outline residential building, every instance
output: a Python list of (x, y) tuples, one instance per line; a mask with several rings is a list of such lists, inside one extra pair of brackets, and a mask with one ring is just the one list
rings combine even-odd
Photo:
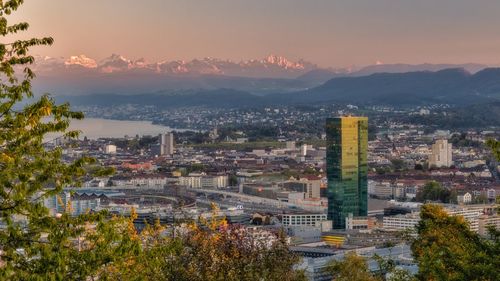
[(299, 180), (292, 179), (284, 183), (283, 186), (286, 189), (295, 191), (304, 192), (305, 194), (304, 198), (309, 199), (316, 198), (320, 198), (321, 178), (313, 176), (307, 176), (309, 177), (304, 177)]
[(163, 175), (157, 174), (136, 174), (132, 175), (122, 175), (111, 177), (111, 181), (113, 185), (119, 188), (133, 187), (148, 188), (153, 188), (158, 189), (162, 188), (166, 185), (167, 181), (167, 177)]
[(388, 182), (382, 182), (376, 184), (373, 189), (373, 195), (377, 197), (378, 198), (386, 198), (386, 199), (394, 197), (393, 196), (393, 186)]
[(201, 188), (201, 176), (188, 176), (184, 177), (180, 177), (179, 180), (179, 185), (184, 186), (191, 188)]
[(488, 199), (493, 201), (495, 200), (497, 196), (496, 195), (496, 190), (492, 188), (491, 188), (487, 190), (487, 197)]
[(384, 216), (383, 219), (383, 228), (389, 230), (403, 230), (408, 228), (412, 228), (416, 226), (420, 220), (420, 218), (419, 213), (408, 213), (410, 214), (391, 216)]
[(88, 212), (92, 210), (97, 210), (100, 206), (100, 198), (76, 198), (71, 195), (71, 192), (65, 191), (59, 194), (51, 196), (44, 198), (44, 206), (49, 209), (50, 214), (55, 215), (58, 213), (63, 213), (67, 212), (74, 216), (77, 216)]
[[(420, 220), (420, 216), (419, 212), (415, 212), (403, 215), (389, 216), (384, 216), (383, 221), (383, 228), (390, 230), (403, 230), (407, 228), (411, 228), (416, 226)], [(468, 222), (470, 230), (477, 232), (479, 231), (479, 218), (482, 212), (478, 209), (461, 207), (457, 205), (448, 205), (444, 210), (451, 216), (461, 216)]]
[(221, 175), (219, 176), (203, 176), (202, 175), (200, 185), (201, 183), (201, 188), (224, 188), (228, 186), (228, 176), (226, 175)]
[(479, 235), (487, 237), (489, 233), (488, 229), (489, 227), (493, 227), (497, 229), (498, 230), (500, 230), (500, 216), (496, 215), (482, 215), (479, 217), (478, 224), (478, 231)]
[(472, 195), (468, 192), (464, 193), (466, 194), (457, 195), (457, 202), (460, 204), (468, 204), (472, 202)]

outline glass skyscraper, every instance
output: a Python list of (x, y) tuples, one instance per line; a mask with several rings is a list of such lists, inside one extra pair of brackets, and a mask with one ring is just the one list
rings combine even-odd
[(368, 139), (368, 117), (354, 117), (348, 116), (344, 117), (328, 118), (326, 122), (327, 150), (327, 168), (328, 188), (327, 192), (328, 200), (328, 219), (333, 220), (333, 227), (337, 229), (341, 229), (345, 228), (345, 218), (351, 213), (355, 216), (367, 216), (368, 207), (367, 204), (367, 161)]

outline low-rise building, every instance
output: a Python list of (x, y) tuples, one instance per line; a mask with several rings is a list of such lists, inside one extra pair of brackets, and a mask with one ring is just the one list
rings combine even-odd
[[(408, 228), (412, 228), (416, 226), (420, 220), (420, 216), (419, 212), (414, 212), (404, 215), (388, 216), (383, 217), (383, 228), (389, 230), (403, 230)], [(470, 230), (477, 232), (479, 231), (479, 224), (478, 226), (479, 217), (482, 213), (480, 209), (472, 208), (461, 207), (457, 205), (449, 205), (445, 207), (445, 211), (451, 216), (462, 216), (468, 222)]]
[(179, 185), (184, 186), (191, 188), (200, 188), (202, 187), (201, 180), (201, 176), (187, 176), (183, 177), (180, 177), (178, 183)]
[(315, 226), (319, 225), (322, 221), (326, 221), (327, 219), (327, 215), (325, 214), (309, 213), (302, 213), (300, 214), (283, 214), (282, 217), (282, 222), (283, 226)]
[(496, 215), (482, 215), (479, 217), (478, 224), (478, 231), (479, 235), (484, 236), (488, 236), (489, 232), (488, 228), (490, 227), (494, 227), (495, 229), (500, 230), (500, 216)]
[(113, 186), (122, 187), (132, 187), (153, 188), (162, 188), (166, 185), (167, 181), (167, 177), (163, 175), (157, 174), (140, 174), (136, 175), (128, 175), (116, 176), (111, 179)]
[(420, 220), (419, 213), (408, 213), (410, 214), (391, 216), (384, 216), (383, 219), (383, 228), (389, 230), (402, 230), (415, 227), (418, 223)]
[(468, 192), (464, 193), (466, 194), (457, 195), (457, 202), (460, 204), (468, 204), (472, 202), (472, 195)]
[(346, 217), (346, 230), (351, 230), (368, 229), (372, 229), (375, 227), (376, 223), (376, 218), (374, 217), (355, 217), (351, 214), (348, 214), (350, 215)]

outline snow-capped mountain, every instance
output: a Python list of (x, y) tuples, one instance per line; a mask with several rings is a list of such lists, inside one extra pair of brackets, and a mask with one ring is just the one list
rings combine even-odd
[(45, 74), (50, 74), (50, 72), (60, 73), (60, 71), (68, 72), (68, 69), (77, 68), (84, 68), (91, 72), (108, 74), (115, 73), (134, 72), (138, 71), (143, 72), (149, 72), (158, 74), (181, 75), (219, 75), (249, 77), (270, 78), (293, 78), (306, 72), (317, 68), (317, 66), (311, 63), (302, 60), (295, 62), (281, 56), (271, 55), (265, 58), (258, 60), (253, 59), (236, 62), (207, 57), (202, 59), (194, 59), (190, 61), (177, 60), (171, 61), (149, 62), (142, 58), (135, 60), (129, 59), (121, 55), (114, 54), (98, 62), (97, 61), (82, 54), (73, 56), (66, 59), (59, 60), (47, 59), (40, 57), (37, 58), (35, 67)]
[(64, 61), (64, 65), (67, 66), (79, 66), (87, 68), (96, 68), (97, 66), (97, 64), (95, 60), (88, 57), (82, 54), (82, 55), (75, 56), (71, 56), (66, 60)]
[(260, 62), (265, 65), (269, 65), (278, 66), (287, 69), (303, 69), (307, 66), (303, 63), (299, 62), (294, 62), (290, 61), (286, 58), (281, 56), (271, 55), (266, 58), (260, 61)]

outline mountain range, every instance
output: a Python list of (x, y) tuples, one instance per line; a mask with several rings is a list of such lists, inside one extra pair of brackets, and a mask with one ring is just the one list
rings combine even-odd
[(282, 56), (270, 55), (262, 59), (258, 59), (244, 60), (237, 62), (208, 57), (201, 59), (195, 59), (188, 61), (180, 60), (153, 62), (149, 62), (142, 58), (135, 60), (129, 59), (121, 55), (114, 54), (100, 61), (98, 61), (82, 54), (67, 58), (37, 57), (36, 60), (35, 69), (40, 71), (47, 75), (60, 74), (67, 72), (80, 72), (106, 74), (143, 73), (170, 75), (189, 75), (193, 76), (206, 75), (216, 75), (235, 76), (259, 78), (292, 78), (319, 67), (315, 64), (302, 60), (292, 61)]
[(213, 58), (195, 59), (188, 61), (176, 60), (172, 61), (148, 62), (143, 59), (132, 60), (120, 55), (114, 54), (107, 58), (97, 61), (84, 55), (72, 56), (65, 58), (37, 57), (33, 66), (38, 78), (34, 81), (35, 90), (39, 92), (47, 92), (57, 95), (79, 95), (113, 93), (126, 95), (133, 94), (156, 93), (171, 93), (188, 90), (215, 90), (224, 88), (247, 92), (259, 96), (271, 94), (301, 92), (310, 90), (333, 78), (366, 76), (376, 73), (399, 73), (421, 71), (437, 71), (449, 68), (463, 68), (472, 74), (488, 67), (480, 64), (464, 64), (460, 65), (440, 64), (422, 64), (418, 65), (400, 64), (378, 64), (361, 68), (321, 68), (314, 64), (303, 60), (293, 61), (282, 56), (271, 55), (262, 59), (243, 60), (238, 62)]

